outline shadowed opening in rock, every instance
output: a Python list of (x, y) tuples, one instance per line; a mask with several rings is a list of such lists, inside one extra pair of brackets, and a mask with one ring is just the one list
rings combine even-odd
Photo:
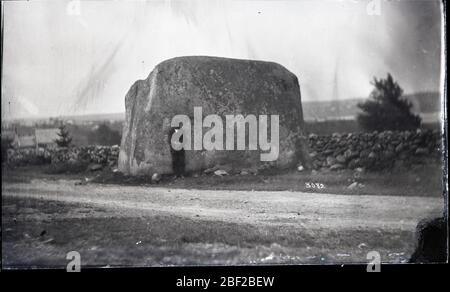
[[(179, 126), (178, 128), (171, 128), (169, 132), (168, 139), (168, 141), (170, 149), (172, 162), (172, 168), (175, 175), (179, 176), (184, 174), (185, 170), (185, 150), (183, 149), (179, 150), (175, 150), (172, 146), (171, 140), (174, 133), (178, 130), (179, 130)], [(183, 141), (179, 141), (180, 143)]]

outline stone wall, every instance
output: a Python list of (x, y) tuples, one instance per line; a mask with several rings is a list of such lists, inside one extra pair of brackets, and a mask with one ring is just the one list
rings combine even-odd
[(49, 164), (51, 161), (51, 151), (48, 149), (40, 148), (37, 150), (34, 148), (29, 148), (15, 149), (9, 148), (11, 149), (7, 149), (7, 156), (6, 163), (11, 166), (19, 166), (32, 165)]
[(117, 166), (117, 162), (120, 149), (121, 148), (117, 145), (113, 146), (87, 146), (78, 148), (74, 147), (69, 149), (65, 148), (60, 148), (53, 151), (51, 157), (51, 162), (53, 163), (64, 162), (69, 161), (67, 162), (81, 161), (90, 163), (97, 164), (104, 166)]
[(313, 168), (317, 170), (322, 169), (338, 170), (343, 169), (354, 169), (360, 167), (370, 170), (380, 170), (390, 168), (396, 166), (410, 166), (416, 164), (423, 164), (424, 162), (432, 160), (439, 161), (441, 154), (440, 150), (441, 136), (440, 131), (422, 130), (415, 131), (387, 131), (383, 132), (338, 134), (320, 136), (313, 134), (309, 134), (309, 143), (310, 155), (312, 159)]
[(120, 147), (116, 145), (114, 146), (94, 146), (76, 147), (51, 149), (39, 148), (38, 150), (34, 149), (8, 149), (8, 158), (7, 160), (9, 164), (18, 166), (23, 165), (50, 164), (78, 162), (82, 162), (90, 164), (97, 164), (103, 166), (109, 166), (113, 167), (117, 166), (117, 161), (119, 153)]
[[(334, 170), (363, 168), (369, 170), (382, 170), (397, 166), (408, 166), (433, 161), (439, 162), (441, 155), (441, 135), (439, 131), (421, 130), (415, 131), (393, 132), (389, 131), (378, 133), (358, 133), (323, 135), (309, 134), (309, 148), (313, 169), (320, 170)], [(103, 166), (117, 167), (119, 151), (119, 146), (94, 146), (53, 149), (40, 149), (37, 153), (35, 149), (22, 150), (8, 150), (8, 163), (16, 165), (70, 162), (80, 161)]]

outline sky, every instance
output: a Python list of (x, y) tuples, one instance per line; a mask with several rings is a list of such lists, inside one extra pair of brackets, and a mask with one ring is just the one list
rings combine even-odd
[(367, 97), (372, 89), (371, 79), (385, 77), (389, 71), (407, 93), (441, 90), (441, 9), (439, 1), (427, 0), (356, 0), (240, 1), (210, 0), (166, 1), (12, 1), (2, 2), (3, 10), (2, 119), (13, 118), (125, 112), (124, 97), (134, 81), (146, 78), (157, 64), (172, 57), (195, 55), (216, 56), (277, 62), (296, 74), (299, 80), (303, 101), (313, 101)]

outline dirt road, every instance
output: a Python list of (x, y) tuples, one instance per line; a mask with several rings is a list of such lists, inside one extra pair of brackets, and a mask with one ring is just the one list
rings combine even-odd
[[(9, 214), (27, 223), (25, 229), (37, 222), (44, 222), (47, 229), (58, 222), (71, 226), (67, 220), (83, 220), (85, 228), (105, 229), (105, 226), (86, 224), (93, 220), (112, 219), (116, 222), (145, 222), (153, 226), (151, 238), (146, 238), (149, 248), (175, 246), (184, 250), (176, 255), (171, 251), (171, 260), (163, 256), (142, 261), (140, 265), (183, 264), (189, 256), (195, 264), (225, 264), (260, 263), (268, 259), (277, 262), (299, 263), (321, 261), (362, 261), (366, 247), (376, 248), (390, 257), (386, 261), (406, 261), (414, 246), (413, 233), (417, 222), (426, 217), (440, 216), (444, 205), (443, 199), (430, 197), (370, 196), (324, 194), (293, 192), (267, 192), (190, 190), (149, 187), (88, 184), (79, 186), (74, 180), (53, 180), (35, 179), (28, 183), (5, 183), (2, 188), (3, 201), (7, 200), (3, 214), (4, 227), (13, 233), (15, 229), (10, 218), (4, 218)], [(24, 259), (13, 255), (13, 251), (27, 254), (32, 257), (36, 250), (51, 252), (40, 243), (28, 245), (20, 241), (20, 234), (14, 234), (8, 242), (8, 235), (3, 247), (12, 249), (11, 254), (6, 250), (7, 263), (14, 265), (16, 260), (24, 265)], [(39, 211), (24, 212), (17, 206), (16, 199), (35, 199), (41, 202), (53, 202), (75, 207), (63, 208), (65, 212)], [(96, 245), (92, 236), (77, 245), (81, 249)], [(91, 258), (91, 264), (105, 264), (97, 255)], [(198, 255), (199, 249), (206, 254), (214, 254), (206, 259)], [(115, 263), (120, 265), (127, 264), (118, 255)], [(130, 226), (124, 226), (119, 232), (129, 232)], [(175, 233), (163, 229), (158, 224), (165, 225)], [(218, 233), (227, 223), (230, 227)], [(106, 241), (109, 235), (105, 234), (101, 239)], [(118, 242), (114, 249), (122, 249)], [(230, 250), (235, 250), (236, 254), (230, 255)], [(65, 241), (61, 235), (57, 241)], [(155, 217), (161, 220), (154, 224)], [(151, 254), (165, 252), (159, 250)], [(140, 237), (151, 236), (146, 233)], [(244, 244), (246, 251), (241, 250)]]
[[(443, 207), (443, 200), (438, 198), (410, 197), (362, 196), (291, 192), (272, 192), (220, 191), (192, 190), (107, 185), (108, 186), (90, 185), (75, 185), (76, 181), (64, 180), (55, 181), (33, 180), (31, 184), (9, 183), (4, 186), (2, 192), (3, 196), (14, 196), (75, 203), (92, 204), (114, 210), (117, 216), (139, 216), (158, 213), (169, 213), (173, 215), (209, 220), (218, 220), (239, 223), (248, 223), (257, 225), (278, 224), (289, 224), (309, 228), (347, 228), (352, 227), (385, 228), (413, 230), (420, 219), (430, 216), (439, 215)], [(97, 216), (94, 212), (91, 216)]]

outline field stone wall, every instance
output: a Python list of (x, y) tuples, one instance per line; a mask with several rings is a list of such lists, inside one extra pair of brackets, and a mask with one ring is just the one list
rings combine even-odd
[[(391, 131), (367, 133), (358, 133), (323, 135), (310, 134), (308, 140), (312, 165), (314, 170), (329, 170), (354, 169), (360, 167), (369, 170), (382, 170), (397, 166), (407, 166), (422, 164), (429, 162), (439, 162), (441, 158), (441, 135), (440, 131), (422, 130), (416, 131)], [(35, 149), (8, 150), (8, 164), (18, 165), (70, 162), (79, 161), (111, 167), (117, 167), (120, 146), (93, 146), (51, 149), (40, 149), (36, 153)]]
[(358, 133), (340, 134), (336, 133), (331, 135), (321, 136), (314, 134), (309, 134), (309, 141), (310, 155), (312, 159), (313, 169), (323, 169), (337, 170), (344, 169), (354, 169), (360, 167), (370, 170), (380, 170), (398, 166), (410, 166), (416, 164), (422, 164), (428, 161), (439, 161), (441, 157), (441, 133), (438, 131), (426, 130), (419, 130), (415, 131), (390, 131), (366, 133)]
[(93, 146), (74, 147), (66, 148), (64, 147), (52, 149), (43, 148), (35, 149), (8, 149), (8, 158), (7, 160), (10, 165), (25, 165), (48, 164), (66, 163), (77, 162), (81, 162), (93, 164), (97, 164), (103, 166), (110, 166), (112, 167), (117, 166), (117, 162), (120, 148), (118, 145), (112, 146)]
[(120, 149), (119, 145), (109, 146), (92, 146), (77, 147), (69, 148), (63, 148), (55, 149), (51, 154), (51, 162), (53, 163), (64, 162), (68, 161), (69, 162), (80, 161), (97, 164), (104, 166), (116, 166)]

